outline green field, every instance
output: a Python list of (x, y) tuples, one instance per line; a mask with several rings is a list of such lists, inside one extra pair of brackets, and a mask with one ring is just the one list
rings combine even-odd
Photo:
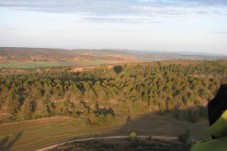
[(206, 131), (208, 125), (207, 121), (201, 120), (195, 124), (190, 123), (185, 121), (180, 121), (167, 116), (161, 116), (153, 113), (151, 114), (147, 114), (131, 115), (132, 119), (132, 122), (127, 122), (127, 115), (117, 115), (116, 119), (114, 124), (109, 126), (89, 126), (86, 119), (73, 118), (69, 117), (54, 117), (35, 120), (17, 122), (1, 124), (0, 127), (0, 148), (6, 148), (10, 150), (32, 150), (44, 147), (55, 143), (62, 142), (78, 137), (87, 136), (102, 135), (128, 135), (131, 130), (135, 130), (138, 135), (145, 135), (172, 136), (177, 136), (182, 133), (188, 128), (191, 129), (192, 137), (198, 140), (208, 139), (210, 137)]
[(94, 60), (88, 60), (78, 61), (72, 60), (68, 59), (70, 60), (62, 60), (44, 61), (40, 61), (26, 62), (22, 62), (15, 60), (8, 60), (8, 61), (4, 63), (0, 63), (0, 68), (10, 68), (25, 69), (38, 68), (45, 67), (49, 67), (66, 66), (75, 66), (79, 67), (88, 66), (94, 66), (104, 64), (115, 64), (119, 63), (118, 61), (110, 60), (98, 60), (100, 59)]
[(0, 64), (0, 68), (21, 68), (26, 69), (31, 68), (46, 67), (57, 66), (61, 66), (61, 64), (59, 62), (55, 61), (44, 61), (28, 62), (21, 62), (14, 60), (10, 60), (6, 63), (2, 64)]

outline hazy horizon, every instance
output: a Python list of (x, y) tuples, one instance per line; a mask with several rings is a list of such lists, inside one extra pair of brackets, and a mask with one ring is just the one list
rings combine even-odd
[(123, 49), (143, 51), (178, 52), (223, 54), (227, 54), (227, 1), (223, 0), (214, 1), (208, 0), (159, 0), (161, 1), (153, 0), (95, 0), (76, 0), (78, 1), (68, 0), (64, 1), (58, 0), (41, 0), (37, 1), (31, 0), (0, 0), (0, 47), (22, 47), (45, 48), (82, 49)]

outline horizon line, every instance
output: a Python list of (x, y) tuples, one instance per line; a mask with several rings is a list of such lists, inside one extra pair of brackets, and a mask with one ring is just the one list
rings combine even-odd
[[(71, 51), (76, 50), (102, 50), (123, 51), (140, 52), (145, 52), (162, 53), (174, 53), (188, 55), (201, 55), (199, 56), (208, 55), (216, 55), (221, 56), (219, 55), (224, 55), (224, 57), (227, 57), (227, 53), (223, 53), (217, 52), (218, 53), (212, 52), (196, 51), (188, 51), (172, 50), (158, 50), (136, 49), (119, 48), (71, 48), (55, 47), (41, 47), (25, 46), (0, 46), (0, 48), (23, 48), (30, 49), (28, 48), (35, 49), (50, 49), (67, 50)], [(197, 54), (199, 53), (206, 53), (204, 54)]]

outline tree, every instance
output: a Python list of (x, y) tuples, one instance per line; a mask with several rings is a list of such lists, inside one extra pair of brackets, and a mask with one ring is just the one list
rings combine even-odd
[(114, 122), (114, 118), (112, 114), (108, 113), (106, 116), (106, 124), (112, 124)]
[(26, 99), (23, 104), (21, 108), (21, 112), (22, 112), (23, 119), (31, 119), (32, 118), (32, 114), (34, 110), (34, 107), (33, 103), (30, 99)]
[(7, 112), (11, 115), (15, 116), (17, 112), (18, 112), (20, 108), (19, 103), (19, 96), (17, 95), (15, 90), (12, 89), (8, 92), (7, 97), (5, 102), (6, 104)]

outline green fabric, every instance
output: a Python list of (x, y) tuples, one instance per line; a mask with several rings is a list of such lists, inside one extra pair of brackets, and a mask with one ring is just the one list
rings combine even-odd
[(227, 110), (220, 116), (222, 117), (218, 117), (220, 118), (208, 128), (208, 132), (212, 135), (218, 138), (223, 136), (227, 135)]
[(209, 140), (211, 141), (206, 141), (199, 143), (195, 144), (191, 147), (191, 151), (227, 151), (227, 110), (226, 110), (216, 122), (211, 125), (208, 129), (208, 132), (212, 135), (218, 138), (217, 139)]
[(227, 136), (221, 138), (210, 140), (211, 141), (206, 141), (199, 143), (195, 144), (191, 147), (191, 151), (227, 151)]

